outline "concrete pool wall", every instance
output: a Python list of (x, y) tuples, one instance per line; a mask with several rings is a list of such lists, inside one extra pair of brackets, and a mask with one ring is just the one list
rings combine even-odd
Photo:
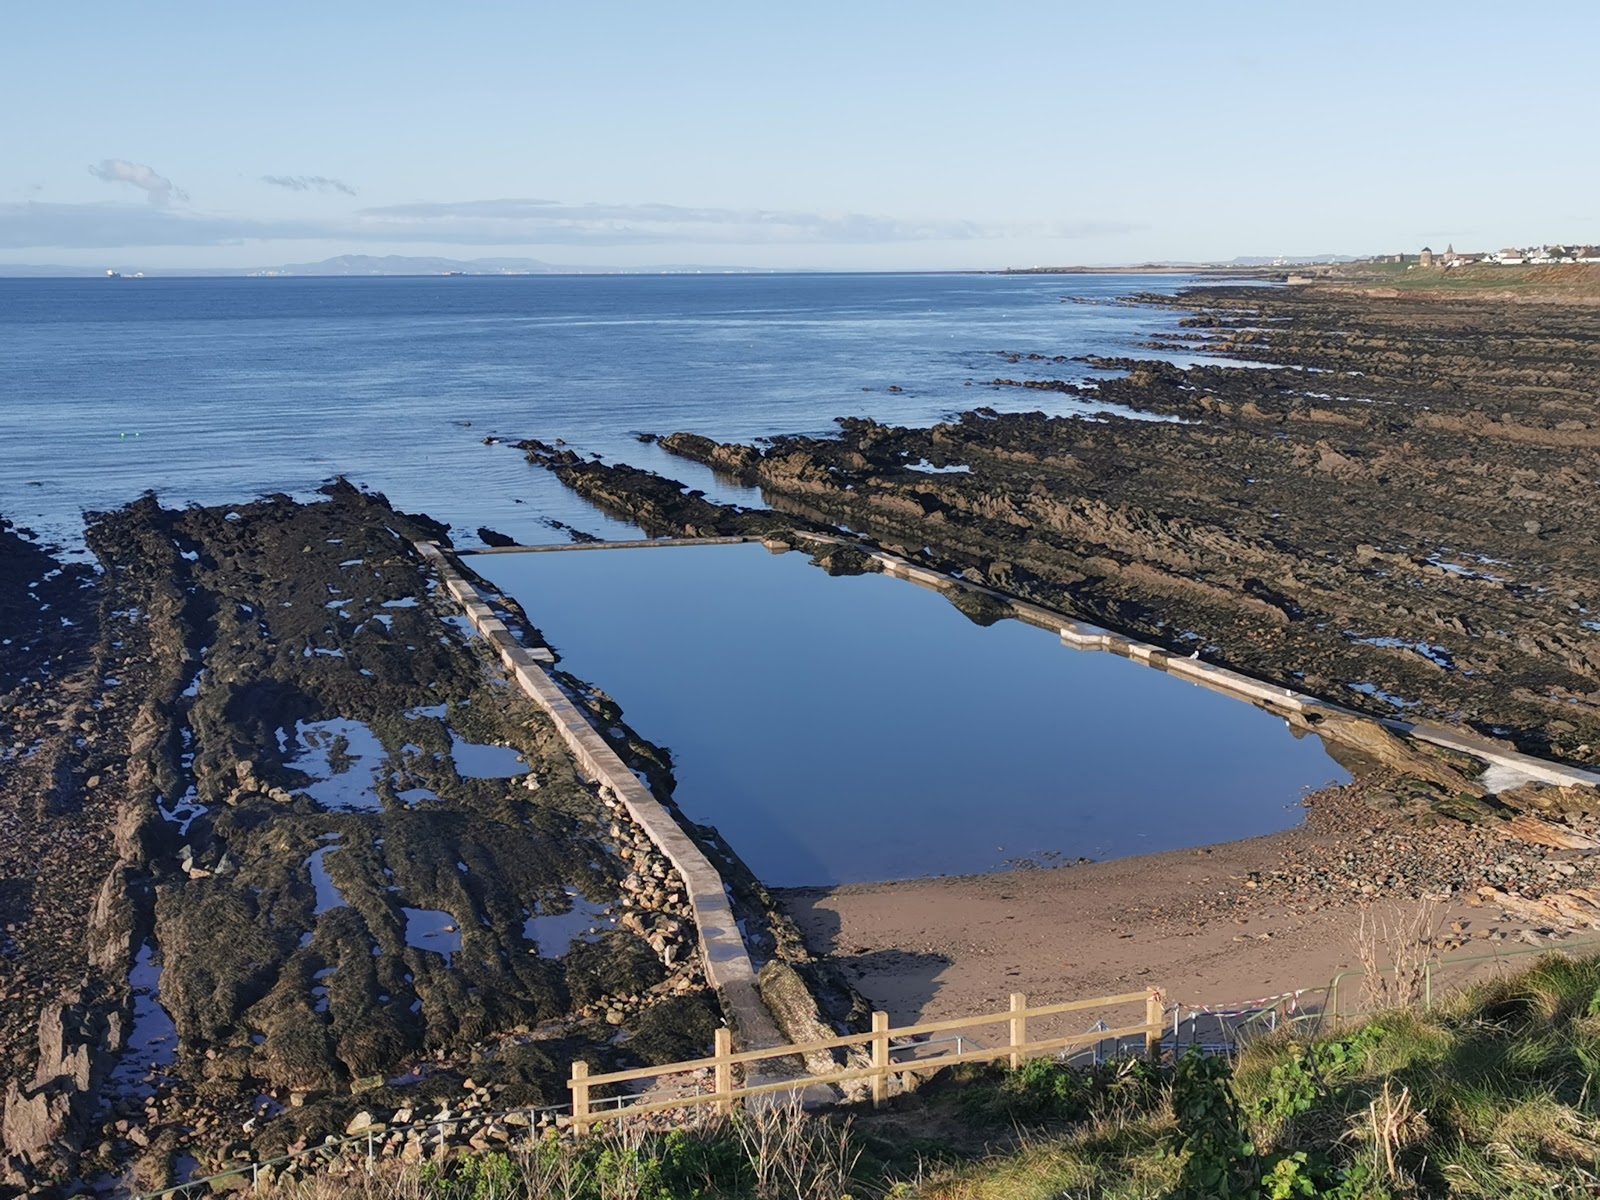
[(434, 543), (414, 544), (483, 638), (497, 650), (508, 674), (551, 719), (582, 774), (622, 804), (679, 873), (694, 913), (700, 952), (709, 983), (717, 990), (735, 1035), (748, 1049), (779, 1045), (785, 1042), (759, 994), (755, 971), (733, 913), (722, 876), (696, 844), (607, 744), (544, 668), (550, 652), (523, 648), (473, 585), (461, 576), (447, 555)]
[[(1497, 784), (1508, 788), (1527, 781), (1600, 788), (1600, 773), (1509, 750), (1477, 735), (1426, 721), (1412, 722), (1394, 718), (1380, 718), (1191, 657), (1175, 655), (1165, 648), (1096, 626), (955, 576), (946, 575), (889, 552), (845, 538), (796, 530), (789, 536), (817, 546), (847, 546), (859, 550), (879, 564), (883, 574), (944, 595), (956, 590), (987, 596), (1007, 606), (1020, 622), (1056, 633), (1064, 646), (1078, 650), (1107, 652), (1184, 679), (1199, 686), (1247, 702), (1282, 716), (1325, 713), (1372, 721), (1396, 733), (1480, 759), (1496, 770)], [(758, 537), (726, 537), (662, 539), (462, 550), (461, 555), (544, 553), (610, 549), (661, 548), (762, 543), (775, 550), (788, 544)]]

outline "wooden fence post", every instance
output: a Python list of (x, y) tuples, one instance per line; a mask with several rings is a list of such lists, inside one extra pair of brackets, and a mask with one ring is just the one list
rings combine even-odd
[(572, 1093), (572, 1123), (575, 1137), (582, 1138), (587, 1133), (590, 1111), (589, 1086), (587, 1080), (589, 1073), (588, 1064), (582, 1060), (575, 1060), (572, 1064), (570, 1086)]
[(714, 1042), (714, 1092), (717, 1097), (716, 1110), (725, 1115), (732, 1112), (732, 1104), (731, 1093), (733, 1089), (732, 1072), (732, 1064), (727, 1060), (731, 1054), (731, 1032), (725, 1025), (715, 1029)]
[(1147, 997), (1146, 1006), (1146, 1044), (1147, 1054), (1153, 1059), (1160, 1058), (1165, 1018), (1165, 1009), (1164, 994), (1160, 988), (1151, 990)]
[(889, 1017), (886, 1012), (874, 1011), (871, 1017), (873, 1034), (871, 1060), (875, 1073), (872, 1079), (872, 1098), (875, 1107), (881, 1106), (887, 1095), (890, 1064)]
[(1011, 1050), (1009, 1062), (1012, 1070), (1020, 1069), (1023, 1057), (1019, 1048), (1026, 1044), (1026, 1017), (1021, 1015), (1027, 1007), (1025, 993), (1012, 993), (1010, 997), (1010, 1006), (1009, 1043)]

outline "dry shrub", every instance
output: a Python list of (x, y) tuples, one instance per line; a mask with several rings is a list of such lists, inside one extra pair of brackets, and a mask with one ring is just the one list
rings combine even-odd
[(854, 1143), (851, 1122), (836, 1125), (806, 1117), (796, 1099), (754, 1107), (739, 1115), (732, 1123), (755, 1179), (755, 1195), (763, 1200), (833, 1200), (850, 1195), (852, 1174), (862, 1152)]
[(1431, 1131), (1425, 1113), (1416, 1107), (1409, 1088), (1402, 1086), (1396, 1092), (1391, 1081), (1386, 1079), (1381, 1092), (1369, 1105), (1367, 1115), (1373, 1147), (1374, 1171), (1376, 1177), (1395, 1189), (1404, 1190), (1414, 1186), (1414, 1182), (1400, 1164), (1400, 1158), (1407, 1149), (1422, 1142)]
[(1369, 1011), (1411, 1007), (1424, 1000), (1431, 966), (1436, 960), (1435, 943), (1439, 921), (1437, 906), (1430, 901), (1422, 901), (1409, 916), (1397, 909), (1384, 916), (1363, 908), (1356, 940), (1356, 951), (1363, 970), (1363, 1004)]

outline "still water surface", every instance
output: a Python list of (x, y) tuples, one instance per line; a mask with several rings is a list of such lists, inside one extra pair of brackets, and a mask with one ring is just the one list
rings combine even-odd
[(1313, 738), (1297, 742), (1281, 721), (1250, 706), (1110, 655), (1070, 650), (1044, 631), (1009, 621), (980, 629), (936, 594), (880, 575), (831, 579), (798, 553), (776, 556), (749, 546), (475, 556), (472, 569), (521, 602), (573, 674), (604, 686), (637, 731), (674, 752), (678, 803), (693, 821), (715, 825), (764, 882), (780, 886), (832, 884), (993, 870), (1019, 859), (1046, 865), (1083, 856), (1098, 859), (1193, 846), (1283, 830), (1299, 823), (1301, 790), (1349, 778)]

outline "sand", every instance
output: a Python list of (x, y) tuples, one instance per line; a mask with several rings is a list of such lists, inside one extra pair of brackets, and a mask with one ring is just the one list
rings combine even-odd
[[(1087, 998), (1161, 986), (1172, 1000), (1184, 1004), (1243, 1004), (1298, 989), (1325, 986), (1336, 973), (1358, 966), (1355, 942), (1362, 907), (1353, 899), (1313, 906), (1250, 893), (1244, 878), (1293, 849), (1315, 853), (1325, 842), (1306, 828), (1276, 835), (1204, 848), (1069, 867), (821, 889), (792, 889), (779, 894), (814, 954), (830, 956), (871, 1004), (887, 1011), (896, 1024), (965, 1016), (1006, 1008), (1011, 992), (1023, 992), (1032, 1004)], [(1488, 929), (1509, 930), (1496, 912), (1461, 904), (1439, 906), (1444, 929), (1460, 920), (1467, 938)], [(1379, 911), (1414, 913), (1416, 902), (1377, 902)]]

